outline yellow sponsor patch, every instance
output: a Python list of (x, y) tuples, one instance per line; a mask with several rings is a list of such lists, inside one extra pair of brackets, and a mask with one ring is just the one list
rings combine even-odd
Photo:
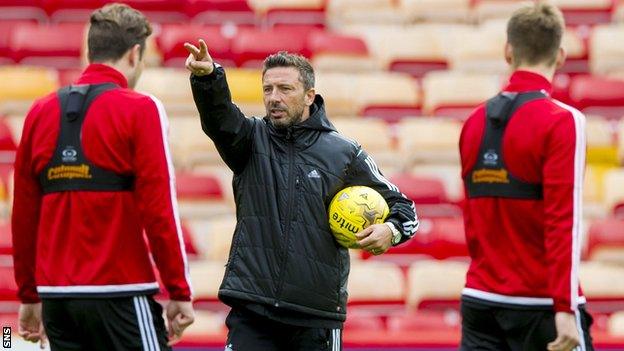
[(473, 183), (509, 183), (508, 171), (505, 169), (500, 169), (496, 170), (492, 169), (480, 169), (482, 170), (477, 170), (472, 173), (472, 179)]
[(92, 177), (89, 166), (85, 164), (81, 164), (83, 165), (69, 166), (63, 165), (55, 167), (49, 168), (47, 175), (48, 180), (67, 179), (91, 179)]

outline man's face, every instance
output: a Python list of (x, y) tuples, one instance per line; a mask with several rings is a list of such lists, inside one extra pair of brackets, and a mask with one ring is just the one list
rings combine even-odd
[(286, 128), (301, 121), (308, 106), (312, 103), (314, 97), (313, 88), (306, 92), (297, 69), (293, 67), (277, 67), (268, 69), (263, 76), (263, 99), (267, 115), (273, 125), (277, 128)]

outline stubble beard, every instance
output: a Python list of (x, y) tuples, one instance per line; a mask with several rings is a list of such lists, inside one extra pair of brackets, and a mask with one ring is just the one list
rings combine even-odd
[(268, 111), (269, 119), (272, 125), (277, 129), (286, 129), (298, 123), (302, 120), (303, 112), (303, 110), (293, 116), (292, 117), (288, 111), (286, 112), (287, 116), (286, 118), (281, 120), (277, 120), (273, 119), (270, 115), (270, 111)]

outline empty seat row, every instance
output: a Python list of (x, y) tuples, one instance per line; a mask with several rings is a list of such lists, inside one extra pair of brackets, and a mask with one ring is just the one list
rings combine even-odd
[[(284, 16), (291, 13), (293, 17), (300, 17), (300, 23), (310, 22), (312, 17), (315, 23), (324, 24), (324, 2), (320, 0), (274, 0), (270, 1), (248, 0), (185, 0), (181, 1), (165, 0), (124, 0), (123, 2), (141, 11), (152, 21), (158, 23), (171, 23), (186, 22), (191, 19), (199, 23), (221, 23), (227, 21), (244, 24), (265, 24), (272, 25), (283, 21), (288, 23), (293, 20)], [(104, 0), (73, 1), (69, 0), (31, 0), (27, 1), (5, 0), (0, 3), (1, 10), (0, 20), (26, 19), (31, 21), (59, 23), (68, 22), (83, 22), (87, 21), (91, 12), (109, 2)]]
[[(242, 21), (253, 21), (253, 15), (274, 15), (272, 19), (291, 21), (300, 17), (300, 21), (304, 23), (319, 18), (318, 13), (323, 14), (327, 6), (331, 20), (341, 22), (376, 22), (384, 21), (390, 23), (422, 21), (477, 21), (494, 17), (507, 17), (522, 2), (518, 0), (495, 1), (491, 0), (450, 0), (442, 1), (402, 0), (397, 1), (391, 0), (358, 1), (352, 0), (270, 0), (187, 0), (183, 1), (163, 0), (126, 0), (125, 2), (163, 21), (170, 21), (172, 17), (178, 20), (192, 18), (203, 20), (214, 18), (213, 12), (226, 14), (239, 13), (231, 19)], [(27, 1), (5, 0), (0, 5), (13, 9), (4, 18), (25, 17), (46, 22), (48, 14), (53, 22), (66, 20), (69, 12), (79, 12), (99, 7), (106, 3), (104, 0), (75, 1), (61, 0), (31, 0)], [(563, 9), (567, 22), (571, 24), (591, 24), (609, 22), (613, 16), (617, 20), (618, 8), (607, 0), (555, 0), (555, 4)], [(296, 10), (309, 12), (305, 16), (298, 16)]]
[[(375, 72), (343, 73), (321, 71), (317, 72), (317, 91), (325, 97), (330, 116), (342, 116), (365, 115), (377, 117), (395, 116), (433, 115), (465, 118), (475, 106), (496, 94), (503, 87), (504, 80), (501, 75), (455, 71), (431, 71), (420, 81), (407, 74), (394, 72)], [(581, 109), (586, 113), (618, 118), (624, 115), (624, 77), (621, 73), (606, 77), (587, 76), (581, 75), (573, 77), (569, 80), (566, 102)], [(171, 115), (194, 113), (187, 71), (181, 68), (150, 68), (145, 70), (137, 89), (151, 93), (162, 99)], [(2, 66), (0, 70), (4, 79), (0, 92), (0, 101), (28, 101), (55, 90), (60, 84), (61, 77), (57, 71), (43, 68)], [(262, 114), (261, 71), (252, 69), (239, 69), (229, 68), (227, 73), (234, 100), (238, 103), (252, 105), (253, 111), (242, 110), (250, 113), (258, 111)], [(75, 70), (70, 70), (72, 77), (80, 73)]]
[[(391, 70), (408, 73), (419, 77), (432, 70), (451, 68), (468, 72), (504, 73), (508, 69), (501, 55), (505, 40), (505, 21), (489, 21), (477, 27), (467, 25), (447, 24), (428, 24), (405, 27), (395, 26), (348, 26), (335, 33), (312, 26), (300, 26), (262, 30), (235, 26), (172, 24), (164, 26), (148, 43), (148, 56), (150, 65), (159, 64), (162, 56), (166, 66), (181, 66), (186, 55), (183, 45), (184, 41), (196, 41), (200, 36), (206, 40), (214, 57), (227, 65), (257, 66), (260, 61), (269, 54), (279, 50), (286, 50), (311, 56), (317, 69), (340, 71)], [(21, 22), (0, 22), (0, 55), (10, 61), (67, 68), (80, 66), (79, 55), (84, 43), (81, 39), (84, 29), (81, 24), (69, 24), (45, 26)], [(564, 45), (568, 53), (568, 63), (559, 71), (575, 74), (591, 71), (602, 74), (623, 71), (623, 53), (618, 46), (610, 44), (624, 38), (624, 26), (598, 26), (588, 38), (586, 31), (581, 29), (567, 30), (564, 37)], [(391, 45), (387, 37), (391, 37), (411, 45)], [(32, 37), (45, 38), (40, 41), (31, 41)], [(588, 51), (586, 45), (588, 39), (591, 44)], [(158, 48), (153, 45), (155, 37)]]
[[(491, 18), (507, 18), (517, 8), (523, 5), (521, 0), (479, 0), (475, 1), (467, 0), (426, 1), (418, 0), (372, 0), (368, 1), (348, 0), (330, 0), (328, 7), (328, 21), (334, 25), (342, 23), (369, 23), (404, 24), (422, 21), (455, 22), (473, 22)], [(567, 23), (571, 25), (606, 23), (610, 22), (613, 18), (617, 19), (617, 12), (613, 2), (609, 0), (554, 0), (553, 3), (562, 9)]]
[[(507, 66), (504, 61), (503, 52), (506, 37), (505, 20), (495, 20), (486, 22), (478, 26), (463, 24), (419, 24), (407, 26), (389, 25), (350, 25), (337, 28), (337, 32), (358, 36), (364, 39), (372, 55), (382, 68), (408, 72), (416, 76), (421, 76), (429, 70), (446, 68), (447, 66), (464, 71), (501, 73), (507, 71)], [(570, 28), (565, 31), (563, 44), (568, 53), (568, 60), (583, 60), (587, 63), (587, 50), (582, 31)], [(409, 45), (393, 45), (395, 41), (387, 41), (388, 36), (399, 42), (409, 43)], [(579, 71), (587, 72), (587, 65)]]
[[(349, 302), (353, 305), (384, 303), (405, 303), (410, 310), (440, 309), (440, 306), (457, 306), (464, 283), (468, 263), (457, 261), (422, 260), (411, 263), (406, 277), (400, 268), (390, 262), (353, 262), (348, 282)], [(580, 279), (585, 295), (590, 301), (595, 300), (624, 299), (624, 267), (596, 262), (582, 262), (580, 268)], [(200, 300), (215, 300), (225, 268), (222, 263), (210, 261), (196, 261), (190, 268), (196, 298)], [(375, 284), (371, 284), (374, 279)]]
[[(366, 46), (361, 39), (332, 33), (310, 27), (264, 30), (245, 28), (213, 26), (193, 26), (179, 24), (162, 26), (161, 34), (154, 36), (163, 54), (153, 53), (159, 56), (163, 56), (166, 64), (182, 67), (183, 60), (188, 54), (182, 44), (187, 41), (196, 43), (198, 38), (205, 39), (214, 58), (225, 64), (233, 64), (241, 66), (257, 65), (267, 56), (281, 50), (312, 56), (323, 53), (334, 52), (345, 54), (367, 54)], [(0, 23), (0, 55), (23, 64), (46, 64), (53, 67), (72, 68), (81, 66), (80, 56), (85, 46), (85, 24), (40, 25), (27, 23)], [(67, 62), (57, 63), (53, 61), (62, 58)], [(148, 49), (151, 49), (151, 41), (148, 41)], [(40, 40), (31, 40), (36, 37)]]
[[(496, 20), (486, 22), (479, 26), (455, 24), (423, 24), (407, 26), (379, 26), (361, 25), (345, 26), (334, 32), (311, 25), (303, 25), (262, 29), (231, 25), (207, 25), (179, 23), (164, 25), (154, 34), (159, 50), (152, 55), (162, 56), (166, 66), (180, 66), (187, 54), (182, 44), (187, 41), (195, 42), (200, 36), (206, 40), (214, 57), (226, 65), (255, 66), (269, 54), (281, 50), (300, 53), (311, 57), (320, 70), (381, 70), (388, 69), (412, 74), (418, 78), (430, 70), (450, 68), (468, 72), (504, 73), (508, 70), (501, 53), (505, 42), (505, 21)], [(84, 42), (81, 38), (84, 31), (83, 24), (38, 25), (26, 22), (0, 22), (0, 56), (16, 62), (31, 63), (35, 62), (69, 68), (76, 65)], [(623, 25), (599, 26), (589, 34), (586, 29), (569, 29), (565, 32), (563, 44), (568, 54), (567, 64), (559, 71), (574, 74), (592, 72), (603, 74), (622, 69), (623, 54), (617, 45), (610, 44), (624, 38)], [(393, 45), (388, 36), (410, 45)], [(54, 57), (62, 57), (66, 62), (56, 63)], [(31, 41), (32, 36), (46, 40)], [(147, 47), (153, 51), (150, 40)], [(151, 59), (156, 65), (161, 61)]]
[(366, 45), (359, 37), (335, 34), (312, 26), (305, 26), (285, 28), (278, 28), (270, 30), (260, 30), (249, 28), (238, 28), (234, 26), (213, 26), (177, 24), (177, 25), (164, 25), (157, 39), (166, 66), (172, 66), (180, 63), (189, 54), (183, 47), (184, 42), (196, 42), (198, 38), (202, 38), (206, 41), (212, 56), (222, 64), (244, 66), (257, 66), (267, 56), (278, 51), (287, 51), (313, 57), (330, 53), (336, 53), (346, 55), (361, 55), (366, 56), (368, 53)]

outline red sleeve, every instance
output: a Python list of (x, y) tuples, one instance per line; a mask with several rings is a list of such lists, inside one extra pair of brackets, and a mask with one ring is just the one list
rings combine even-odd
[(133, 165), (135, 177), (135, 196), (140, 209), (145, 230), (154, 259), (162, 280), (172, 300), (187, 301), (191, 299), (191, 289), (186, 256), (183, 242), (175, 190), (175, 174), (170, 155), (167, 139), (168, 122), (166, 114), (161, 102), (153, 98), (144, 100), (145, 104), (141, 106), (139, 118), (134, 119), (133, 137), (134, 149)]
[(13, 254), (15, 277), (18, 288), (18, 297), (22, 303), (32, 303), (39, 302), (35, 279), (37, 236), (42, 195), (39, 182), (34, 170), (32, 156), (32, 124), (41, 109), (41, 103), (35, 103), (29, 112), (25, 120), (21, 141), (17, 150), (14, 171), (14, 194), (12, 214), (12, 230)]
[(579, 290), (578, 277), (578, 268), (580, 259), (581, 209), (583, 175), (585, 163), (585, 117), (579, 112), (574, 110), (559, 118), (548, 135), (545, 144), (545, 161), (543, 171), (544, 201), (545, 235), (545, 245), (550, 279), (549, 286), (554, 302), (555, 311), (571, 312), (576, 310)]

